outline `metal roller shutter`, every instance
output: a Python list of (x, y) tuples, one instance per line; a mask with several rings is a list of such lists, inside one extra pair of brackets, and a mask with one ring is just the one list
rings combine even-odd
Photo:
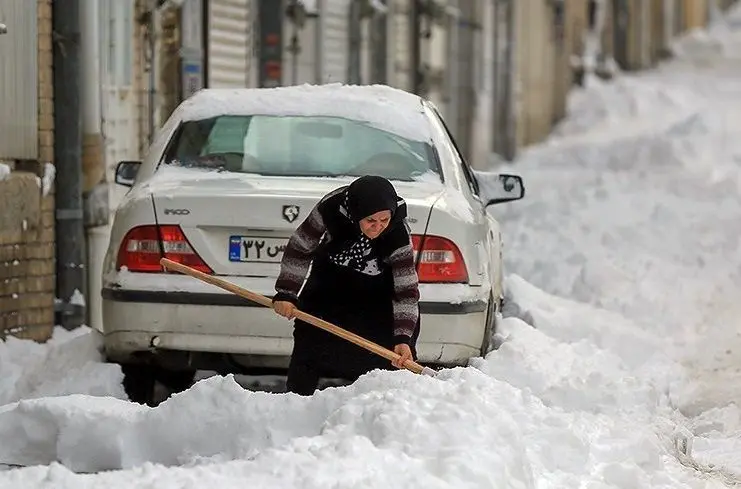
[(211, 88), (232, 88), (253, 86), (252, 73), (252, 25), (251, 20), (252, 0), (209, 0), (208, 5), (208, 17), (207, 86)]

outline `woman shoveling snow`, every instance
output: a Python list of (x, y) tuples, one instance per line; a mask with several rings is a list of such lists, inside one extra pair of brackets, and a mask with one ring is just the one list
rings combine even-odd
[(321, 377), (334, 377), (353, 381), (363, 374), (374, 369), (401, 368), (406, 360), (416, 360), (416, 342), (419, 332), (418, 282), (410, 231), (406, 222), (406, 205), (386, 178), (374, 176), (365, 176), (324, 196), (290, 238), (285, 250), (273, 300), (274, 310), (283, 317), (294, 320), (297, 309), (338, 325), (400, 355), (399, 359), (392, 362), (296, 318), (294, 325), (294, 346), (287, 374), (287, 391), (310, 396), (317, 388)]

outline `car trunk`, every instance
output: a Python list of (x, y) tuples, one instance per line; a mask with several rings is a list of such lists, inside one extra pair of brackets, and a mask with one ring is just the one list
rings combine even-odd
[[(283, 248), (293, 232), (307, 216), (323, 195), (340, 186), (348, 184), (352, 179), (266, 177), (239, 175), (231, 178), (221, 173), (210, 177), (168, 182), (167, 187), (153, 188), (152, 193), (158, 225), (179, 225), (194, 251), (218, 275), (265, 277), (277, 277)], [(410, 226), (414, 234), (424, 234), (431, 207), (442, 193), (441, 185), (421, 182), (394, 182), (397, 191), (407, 202)]]

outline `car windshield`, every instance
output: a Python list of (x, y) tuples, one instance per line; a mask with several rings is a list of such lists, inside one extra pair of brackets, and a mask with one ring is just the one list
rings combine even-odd
[(373, 174), (396, 180), (410, 181), (430, 171), (440, 174), (438, 163), (430, 143), (410, 140), (359, 121), (336, 117), (313, 116), (237, 115), (224, 115), (207, 119), (183, 122), (164, 156), (164, 163), (178, 166), (216, 169), (224, 171), (276, 176), (358, 176)]

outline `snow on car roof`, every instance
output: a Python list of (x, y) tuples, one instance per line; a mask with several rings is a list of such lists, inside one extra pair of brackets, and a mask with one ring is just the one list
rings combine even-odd
[(429, 141), (432, 137), (429, 123), (424, 112), (420, 97), (411, 93), (384, 85), (348, 85), (333, 83), (321, 85), (307, 84), (273, 88), (213, 88), (200, 90), (180, 105), (178, 112), (182, 120), (195, 120), (224, 115), (279, 115), (308, 116), (315, 115), (341, 117), (366, 122), (373, 126), (416, 141)]

